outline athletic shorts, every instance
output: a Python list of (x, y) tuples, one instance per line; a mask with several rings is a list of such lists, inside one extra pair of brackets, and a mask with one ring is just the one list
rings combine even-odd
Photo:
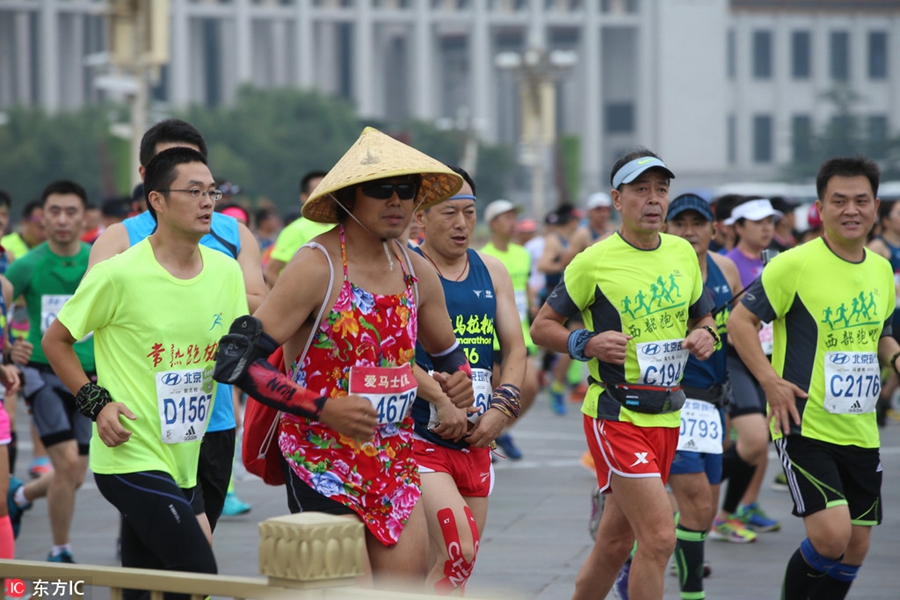
[(284, 476), (289, 511), (293, 514), (303, 512), (313, 511), (336, 515), (358, 515), (355, 511), (341, 503), (317, 492), (298, 476), (282, 456), (281, 460)]
[(454, 480), (458, 490), (463, 497), (488, 497), (493, 489), (494, 479), (494, 471), (491, 463), (490, 448), (475, 448), (455, 449), (419, 439), (413, 439), (413, 446), (414, 457), (419, 466), (419, 473), (448, 473)]
[(765, 395), (761, 386), (738, 357), (729, 352), (727, 359), (727, 367), (732, 388), (732, 396), (728, 405), (728, 412), (732, 418), (750, 414), (766, 414), (767, 406)]
[(721, 483), (722, 479), (722, 454), (702, 453), (687, 451), (676, 451), (670, 470), (670, 476), (700, 473), (705, 473), (710, 485), (716, 485)]
[(235, 448), (235, 428), (220, 431), (206, 432), (201, 443), (198, 463), (197, 482), (196, 490), (200, 498), (200, 504), (207, 516), (212, 530), (215, 530), (217, 522), (222, 512), (232, 473)]
[(775, 443), (788, 483), (794, 504), (793, 515), (804, 517), (833, 506), (848, 505), (852, 525), (872, 526), (882, 523), (881, 485), (883, 475), (879, 449), (838, 445), (798, 435), (791, 435), (778, 439)]
[(9, 445), (12, 441), (12, 435), (9, 416), (1, 402), (0, 405), (0, 445)]
[(638, 478), (661, 477), (663, 484), (667, 482), (672, 461), (677, 447), (679, 435), (679, 427), (639, 427), (631, 423), (597, 419), (584, 415), (583, 423), (588, 446), (594, 461), (600, 490), (605, 493), (610, 492), (611, 473), (630, 478)]
[[(49, 366), (38, 363), (30, 363), (25, 369), (27, 379), (31, 380), (28, 388), (33, 391), (24, 397), (30, 410), (35, 427), (44, 446), (48, 447), (74, 439), (78, 445), (79, 455), (86, 456), (88, 452), (92, 430), (92, 421), (78, 412), (75, 407), (75, 398), (62, 383)], [(34, 379), (39, 377), (39, 382)]]

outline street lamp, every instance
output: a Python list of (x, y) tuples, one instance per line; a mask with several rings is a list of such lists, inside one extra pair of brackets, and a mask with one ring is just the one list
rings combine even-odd
[(577, 62), (577, 54), (571, 51), (559, 50), (550, 51), (532, 47), (520, 52), (503, 52), (495, 55), (495, 66), (499, 69), (513, 73), (518, 80), (522, 115), (519, 156), (519, 162), (531, 169), (532, 205), (533, 211), (537, 219), (543, 218), (546, 203), (545, 180), (546, 165), (548, 161), (547, 150), (552, 147), (556, 140), (555, 114), (556, 98), (555, 84), (565, 72)]

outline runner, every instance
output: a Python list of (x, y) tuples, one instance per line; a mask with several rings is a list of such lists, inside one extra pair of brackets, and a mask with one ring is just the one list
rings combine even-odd
[[(416, 213), (416, 219), (424, 231), (424, 243), (415, 250), (432, 264), (440, 278), (454, 330), (472, 366), (477, 412), (470, 415), (455, 406), (426, 371), (433, 367), (427, 355), (418, 346), (416, 360), (420, 388), (412, 412), (415, 423), (414, 451), (421, 478), (423, 498), (433, 558), (427, 582), (438, 594), (447, 595), (457, 590), (462, 594), (473, 570), (487, 515), (488, 497), (495, 483), (489, 446), (519, 414), (520, 392), (527, 362), (512, 281), (503, 264), (495, 258), (468, 248), (476, 223), (475, 184), (465, 170), (453, 168), (466, 181), (458, 193), (439, 205)], [(494, 340), (500, 343), (499, 356), (494, 355)], [(496, 362), (503, 365), (502, 370), (492, 371)]]
[[(669, 181), (674, 175), (654, 153), (642, 148), (617, 159), (611, 174), (612, 198), (623, 219), (618, 233), (590, 247), (575, 258), (530, 329), (535, 343), (588, 363), (591, 384), (582, 407), (586, 437), (597, 467), (597, 476), (601, 491), (608, 494), (595, 543), (577, 576), (574, 599), (606, 597), (637, 539), (629, 587), (630, 598), (663, 598), (665, 568), (676, 542), (674, 521), (665, 486), (678, 438), (680, 409), (685, 398), (679, 382), (689, 353), (705, 361), (719, 342), (711, 314), (712, 300), (703, 290), (702, 277), (695, 253), (686, 241), (660, 232), (668, 204)], [(564, 325), (569, 316), (582, 315), (586, 329), (570, 332)]]
[[(48, 561), (73, 563), (70, 541), (70, 532), (75, 506), (75, 494), (84, 481), (91, 433), (90, 422), (75, 410), (74, 399), (51, 368), (40, 346), (41, 338), (63, 306), (75, 291), (87, 268), (90, 246), (80, 241), (87, 196), (80, 184), (66, 180), (51, 182), (43, 191), (41, 197), (47, 240), (11, 264), (6, 274), (14, 289), (13, 298), (24, 297), (29, 316), (28, 351), (34, 350), (27, 365), (22, 366), (25, 379), (23, 394), (31, 409), (32, 419), (53, 465), (54, 471), (35, 483), (28, 501), (46, 494), (53, 542)], [(87, 337), (74, 346), (84, 370), (94, 376), (93, 338)], [(24, 342), (16, 341), (13, 352), (17, 352), (15, 346), (22, 346)]]
[[(507, 200), (496, 200), (488, 205), (485, 210), (485, 219), (491, 230), (491, 240), (482, 248), (480, 252), (494, 257), (501, 261), (511, 277), (516, 309), (520, 319), (528, 357), (525, 362), (525, 373), (521, 388), (521, 417), (530, 408), (539, 389), (537, 369), (532, 357), (537, 353), (537, 348), (531, 339), (529, 330), (530, 324), (529, 308), (532, 302), (528, 288), (528, 281), (531, 270), (531, 257), (525, 248), (513, 242), (516, 231), (518, 208)], [(506, 457), (515, 460), (522, 459), (522, 452), (515, 443), (510, 432), (506, 431), (496, 439)], [(495, 338), (493, 347), (496, 359), (501, 358), (499, 339)], [(494, 365), (494, 372), (500, 372), (500, 362)]]
[[(430, 208), (457, 192), (463, 179), (439, 162), (371, 128), (367, 129), (321, 182), (303, 208), (305, 219), (339, 225), (314, 239), (316, 246), (301, 248), (288, 263), (273, 289), (253, 317), (236, 321), (220, 347), (216, 378), (237, 384), (252, 397), (286, 413), (280, 422), (279, 445), (286, 460), (288, 503), (291, 511), (312, 510), (359, 517), (366, 525), (367, 561), (378, 583), (394, 578), (422, 586), (429, 568), (427, 526), (423, 508), (417, 504), (420, 493), (418, 469), (412, 454), (412, 418), (408, 414), (416, 388), (411, 369), (417, 339), (429, 354), (445, 393), (460, 407), (474, 402), (465, 354), (454, 337), (438, 276), (428, 262), (394, 241), (403, 233), (415, 208)], [(281, 375), (264, 359), (282, 343), (289, 378)], [(266, 385), (275, 375), (283, 386)]]
[[(83, 417), (95, 421), (91, 443), (91, 467), (100, 492), (122, 515), (121, 548), (123, 566), (216, 574), (211, 537), (199, 524), (205, 518), (201, 496), (195, 493), (200, 447), (215, 397), (211, 374), (218, 340), (229, 321), (248, 311), (241, 273), (235, 261), (197, 243), (210, 229), (214, 203), (221, 197), (203, 156), (194, 149), (176, 147), (161, 152), (147, 165), (145, 183), (150, 209), (159, 226), (149, 238), (92, 269), (44, 336), (43, 348), (63, 383), (76, 397), (75, 404)], [(95, 332), (99, 377), (95, 383), (88, 378), (72, 347), (89, 332)], [(136, 598), (147, 592), (129, 590), (126, 596)]]
[[(724, 500), (710, 535), (711, 539), (741, 543), (754, 541), (753, 533), (778, 531), (781, 523), (767, 516), (757, 502), (768, 461), (768, 447), (769, 437), (765, 422), (766, 398), (759, 384), (748, 371), (734, 349), (729, 348), (728, 369), (733, 389), (733, 401), (729, 406), (730, 425), (737, 433), (734, 460), (729, 460), (724, 476), (728, 479)], [(761, 254), (770, 246), (774, 232), (774, 219), (782, 216), (767, 199), (750, 198), (735, 206), (725, 224), (733, 226), (737, 239), (735, 247), (725, 255), (737, 265), (743, 287), (750, 285), (761, 273), (765, 263)], [(765, 326), (759, 335), (767, 340), (767, 353), (771, 353), (771, 326)]]
[[(882, 475), (875, 408), (880, 388), (879, 362), (897, 369), (900, 346), (891, 335), (891, 320), (896, 302), (891, 264), (866, 248), (866, 238), (876, 219), (879, 169), (868, 157), (830, 159), (821, 165), (816, 182), (818, 198), (816, 204), (824, 223), (824, 236), (777, 256), (734, 309), (727, 326), (741, 358), (763, 387), (768, 401), (772, 435), (791, 489), (795, 515), (803, 518), (807, 536), (787, 564), (782, 599), (845, 598), (867, 552), (872, 528), (882, 521), (881, 485)], [(762, 348), (756, 332), (761, 321), (774, 322), (774, 346), (771, 364)]]

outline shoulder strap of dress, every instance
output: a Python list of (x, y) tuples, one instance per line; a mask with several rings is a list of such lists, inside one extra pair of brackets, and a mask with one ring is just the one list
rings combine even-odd
[(412, 278), (414, 291), (414, 299), (418, 306), (418, 291), (417, 280), (413, 266), (407, 250), (406, 246), (395, 239), (394, 242), (400, 249), (403, 254), (408, 270), (408, 275)]
[(318, 328), (326, 311), (329, 307), (328, 301), (332, 292), (334, 281), (334, 272), (333, 263), (329, 253), (326, 248), (317, 242), (309, 242), (302, 247), (317, 248), (324, 253), (329, 265), (329, 281), (323, 301), (303, 350), (297, 362), (302, 362), (306, 355), (316, 334)]

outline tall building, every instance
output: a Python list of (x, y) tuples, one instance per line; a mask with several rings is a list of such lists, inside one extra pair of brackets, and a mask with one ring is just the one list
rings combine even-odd
[[(498, 54), (534, 49), (571, 51), (576, 64), (552, 73), (555, 102), (555, 131), (580, 137), (583, 190), (607, 188), (610, 166), (618, 153), (640, 144), (657, 150), (678, 175), (677, 187), (776, 178), (782, 165), (810, 150), (802, 144), (808, 132), (834, 118), (835, 106), (824, 97), (836, 88), (849, 87), (860, 97), (858, 108), (867, 118), (873, 136), (897, 135), (900, 124), (900, 1), (863, 0), (171, 0), (171, 59), (153, 90), (154, 99), (172, 107), (229, 103), (244, 82), (265, 88), (291, 86), (351, 98), (362, 116), (385, 119), (459, 119), (463, 114), (485, 140), (516, 143), (520, 138), (522, 102), (517, 81), (524, 71), (499, 67)], [(94, 76), (104, 68), (88, 59), (106, 48), (102, 0), (0, 0), (0, 109), (18, 104), (39, 105), (52, 111), (72, 109), (102, 99), (104, 92), (94, 86)]]

